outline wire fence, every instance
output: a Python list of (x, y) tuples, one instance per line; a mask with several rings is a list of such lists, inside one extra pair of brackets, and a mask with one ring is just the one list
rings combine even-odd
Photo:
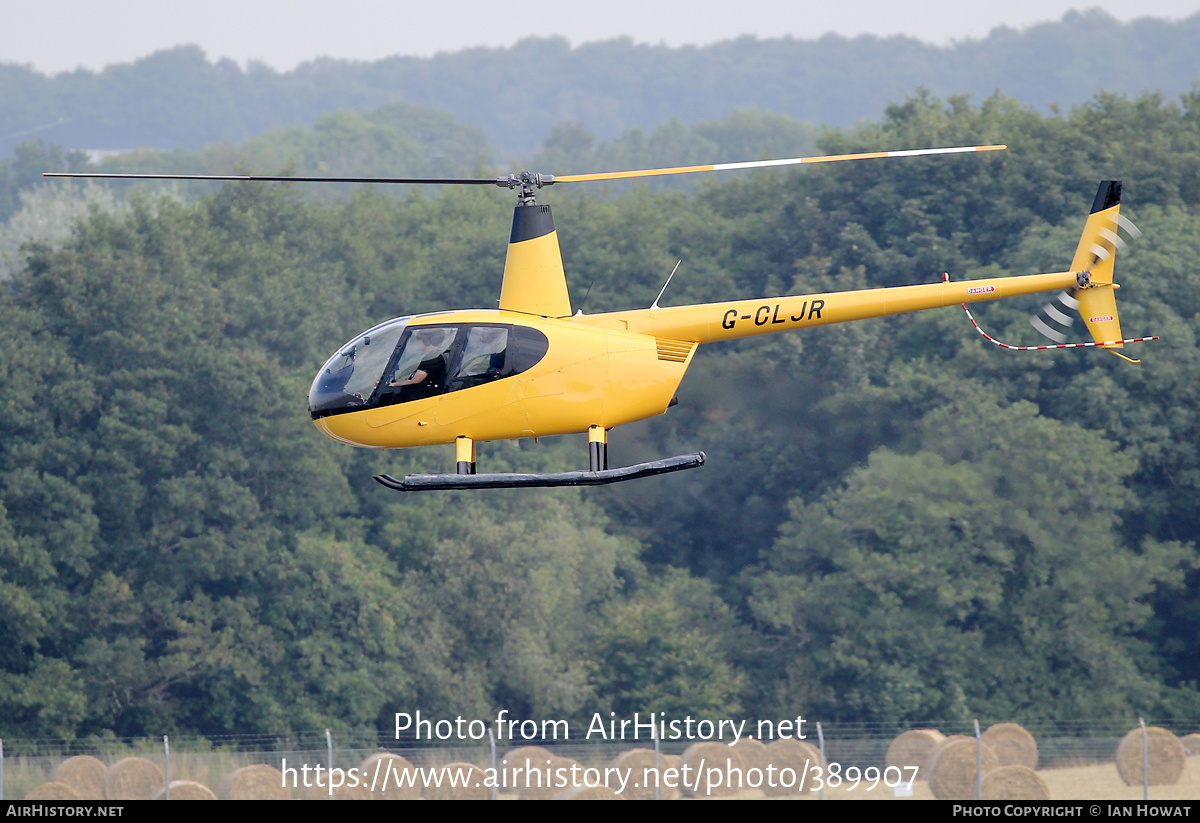
[(629, 799), (708, 797), (825, 799), (1178, 800), (1200, 800), (1200, 725), (1103, 722), (981, 725), (977, 722), (930, 721), (913, 730), (867, 723), (718, 724), (625, 723), (584, 730), (556, 724), (482, 722), (416, 726), (406, 714), (395, 730), (314, 730), (278, 735), (62, 740), (0, 740), (0, 800), (256, 799), (568, 799), (618, 796)]

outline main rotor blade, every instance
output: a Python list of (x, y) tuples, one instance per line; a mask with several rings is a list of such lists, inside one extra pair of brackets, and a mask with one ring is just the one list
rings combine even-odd
[(405, 184), (469, 185), (492, 185), (511, 189), (519, 187), (527, 188), (562, 183), (596, 181), (714, 171), (735, 170), (852, 160), (962, 153), (967, 152), (1005, 150), (1007, 145), (938, 148), (820, 156), (615, 172), (556, 176), (550, 175), (513, 175), (491, 178), (395, 178), (226, 175), (73, 172), (44, 172), (43, 177), (109, 179), (285, 182)]
[(987, 146), (958, 147), (895, 151), (873, 152), (745, 162), (603, 173), (554, 176), (553, 183), (582, 182), (714, 171), (734, 170), (816, 163), (824, 163), (851, 160), (929, 155), (1002, 150), (1006, 149), (1007, 145), (991, 145)]
[(499, 185), (497, 178), (372, 178), (348, 177), (306, 177), (284, 176), (158, 174), (110, 173), (85, 173), (45, 172), (42, 177), (90, 178), (228, 181), (287, 182), (375, 183), (462, 185)]

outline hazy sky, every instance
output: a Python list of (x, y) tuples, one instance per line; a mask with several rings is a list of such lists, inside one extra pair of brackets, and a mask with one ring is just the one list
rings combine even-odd
[(778, 0), (578, 0), (173, 0), (0, 0), (0, 62), (28, 64), (43, 72), (55, 73), (81, 67), (98, 69), (184, 43), (198, 43), (212, 60), (226, 56), (242, 64), (256, 59), (282, 70), (319, 56), (370, 60), (397, 54), (424, 56), (478, 45), (507, 46), (528, 35), (564, 35), (573, 44), (627, 35), (642, 43), (707, 44), (743, 34), (811, 39), (826, 33), (890, 35), (904, 34), (937, 44), (985, 36), (994, 26), (1026, 27), (1034, 23), (1060, 19), (1069, 8), (1100, 7), (1121, 21), (1146, 16), (1178, 20), (1200, 11), (1200, 0), (1017, 0), (977, 5), (959, 0), (841, 0), (837, 3)]

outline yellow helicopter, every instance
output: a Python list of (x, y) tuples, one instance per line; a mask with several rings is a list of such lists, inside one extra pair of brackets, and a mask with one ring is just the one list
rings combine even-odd
[[(1078, 310), (1094, 341), (1023, 348), (1099, 347), (1115, 351), (1126, 343), (1156, 338), (1121, 339), (1112, 262), (1120, 245), (1117, 229), (1135, 230), (1119, 215), (1121, 182), (1101, 182), (1069, 271), (663, 308), (657, 305), (671, 278), (649, 308), (598, 314), (573, 313), (551, 207), (536, 203), (536, 190), (566, 183), (789, 165), (1004, 150), (1004, 145), (920, 149), (563, 176), (525, 173), (496, 178), (350, 178), (230, 175), (47, 173), (50, 177), (495, 185), (518, 192), (498, 309), (466, 309), (388, 319), (345, 343), (318, 371), (307, 398), (313, 423), (327, 436), (353, 446), (385, 449), (456, 443), (457, 473), (374, 478), (394, 490), (597, 485), (702, 466), (704, 452), (611, 469), (607, 459), (608, 430), (666, 412), (699, 344), (1046, 291), (1062, 291), (1061, 304)], [(548, 474), (476, 473), (476, 442), (588, 432), (589, 470)], [(1053, 303), (1045, 310), (1052, 319), (1067, 320)]]

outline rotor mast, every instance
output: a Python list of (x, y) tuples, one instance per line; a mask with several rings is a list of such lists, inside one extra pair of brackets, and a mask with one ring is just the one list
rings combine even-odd
[(554, 175), (524, 171), (519, 174), (510, 174), (504, 177), (497, 177), (494, 182), (499, 187), (513, 189), (518, 189), (518, 205), (523, 206), (535, 205), (535, 189), (539, 189), (545, 186), (553, 185), (555, 181)]
[(566, 317), (571, 315), (571, 305), (560, 248), (550, 206), (536, 204), (535, 190), (554, 182), (554, 176), (524, 172), (495, 180), (497, 185), (518, 189), (518, 202), (515, 208), (504, 270), (499, 309), (550, 317)]

